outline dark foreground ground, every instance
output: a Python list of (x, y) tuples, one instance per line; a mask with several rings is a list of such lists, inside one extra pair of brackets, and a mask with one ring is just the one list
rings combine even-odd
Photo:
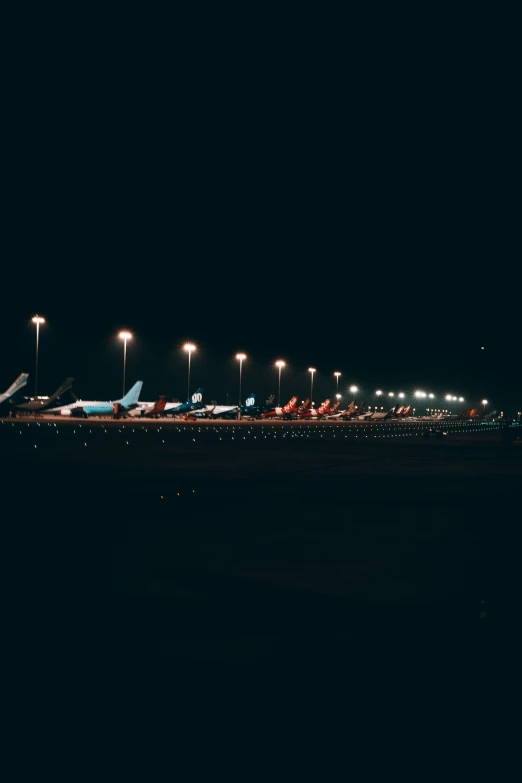
[(329, 672), (349, 672), (356, 678), (400, 661), (403, 668), (421, 666), (425, 674), (439, 669), (442, 660), (454, 668), (500, 666), (499, 650), (508, 657), (518, 630), (520, 609), (517, 586), (520, 552), (522, 441), (503, 438), (498, 427), (452, 428), (444, 439), (422, 438), (423, 428), (394, 425), (370, 432), (366, 427), (291, 426), (223, 425), (217, 427), (150, 423), (45, 421), (11, 422), (0, 423), (4, 572), (21, 660), (29, 660), (36, 647), (45, 659), (59, 639), (85, 662), (110, 653), (119, 672), (187, 672), (187, 666), (277, 665), (312, 680)]

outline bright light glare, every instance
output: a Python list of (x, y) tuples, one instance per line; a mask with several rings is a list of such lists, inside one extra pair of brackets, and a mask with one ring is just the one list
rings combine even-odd
[(405, 394), (404, 393), (400, 393), (397, 395), (401, 398), (404, 398)]
[(313, 373), (317, 370), (316, 369), (311, 367), (307, 369), (309, 370), (308, 371), (312, 373)]
[(358, 391), (358, 387), (354, 385), (353, 385), (349, 387), (350, 392), (355, 393)]
[(428, 395), (430, 399), (433, 399), (434, 398), (434, 394), (432, 393), (431, 393)]
[(382, 390), (377, 390), (376, 393), (377, 396), (381, 396), (383, 394)]
[(342, 394), (341, 396), (341, 394), (336, 394), (336, 398), (339, 399), (341, 399)]
[(482, 401), (483, 406), (484, 405), (488, 404), (488, 400), (484, 399)]
[(341, 372), (336, 371), (335, 373), (334, 371), (334, 376), (338, 378), (340, 375), (341, 377)]
[(388, 396), (390, 397), (394, 396), (394, 392), (389, 392)]
[(40, 324), (45, 323), (45, 319), (44, 318), (37, 315), (36, 315), (32, 318), (32, 322), (36, 324)]
[(453, 401), (456, 401), (457, 399), (456, 395), (455, 397), (454, 395), (452, 398)]
[(452, 400), (452, 396), (448, 394), (449, 395), (446, 395), (445, 399), (448, 400)]
[(275, 364), (278, 368), (281, 368), (285, 366), (285, 362), (281, 360), (277, 360)]
[(459, 402), (463, 402), (464, 400), (464, 398), (462, 397), (457, 398), (459, 399)]
[(246, 354), (242, 353), (238, 353), (237, 355), (236, 353), (236, 359), (240, 360), (241, 361), (247, 359)]
[(190, 353), (195, 350), (196, 350), (196, 346), (193, 344), (189, 343), (185, 343), (182, 349)]
[(123, 331), (119, 332), (119, 338), (125, 340), (131, 339), (133, 335), (129, 332), (127, 331)]

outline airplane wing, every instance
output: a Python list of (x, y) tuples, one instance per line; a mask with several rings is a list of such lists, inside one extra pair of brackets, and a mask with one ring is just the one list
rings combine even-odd
[(15, 394), (22, 388), (27, 384), (27, 380), (30, 374), (26, 373), (23, 373), (19, 375), (19, 376), (4, 393), (0, 394), (0, 404), (11, 398)]

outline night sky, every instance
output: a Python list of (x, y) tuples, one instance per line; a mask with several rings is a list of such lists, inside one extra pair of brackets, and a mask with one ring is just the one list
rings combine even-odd
[(462, 394), (472, 405), (485, 395), (497, 407), (520, 407), (519, 370), (520, 246), (514, 149), (518, 147), (508, 50), (493, 64), (483, 50), (456, 36), (442, 50), (427, 40), (407, 48), (337, 45), (298, 43), (299, 36), (275, 35), (269, 47), (263, 35), (217, 37), (209, 19), (184, 29), (180, 20), (166, 31), (161, 21), (131, 36), (105, 21), (95, 40), (83, 33), (46, 37), (26, 19), (17, 21), (5, 115), (9, 140), (3, 146), (4, 189), (0, 387), (2, 391), (22, 370), (34, 374), (34, 329), (29, 317), (38, 312), (48, 320), (41, 333), (39, 391), (50, 394), (67, 375), (75, 376), (75, 392), (84, 398), (115, 399), (121, 391), (122, 347), (115, 334), (126, 327), (137, 335), (128, 352), (127, 380), (144, 379), (143, 398), (150, 401), (160, 393), (186, 398), (186, 355), (179, 349), (186, 339), (196, 342), (191, 386), (204, 385), (207, 399), (237, 400), (237, 351), (245, 351), (243, 392), (277, 393), (276, 359), (283, 357), (282, 398), (308, 393), (310, 365), (316, 367), (315, 401), (335, 393), (334, 370), (342, 371), (340, 391), (355, 382), (367, 403), (374, 403), (374, 389)]

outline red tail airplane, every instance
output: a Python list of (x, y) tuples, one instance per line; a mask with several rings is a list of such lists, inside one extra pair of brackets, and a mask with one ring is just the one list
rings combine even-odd
[(299, 414), (299, 418), (320, 418), (328, 414), (330, 407), (330, 399), (326, 399), (320, 406), (318, 409), (310, 408)]
[(294, 395), (290, 400), (285, 406), (281, 407), (277, 407), (270, 411), (262, 413), (261, 415), (261, 419), (277, 417), (287, 418), (291, 418), (296, 411), (298, 397)]

